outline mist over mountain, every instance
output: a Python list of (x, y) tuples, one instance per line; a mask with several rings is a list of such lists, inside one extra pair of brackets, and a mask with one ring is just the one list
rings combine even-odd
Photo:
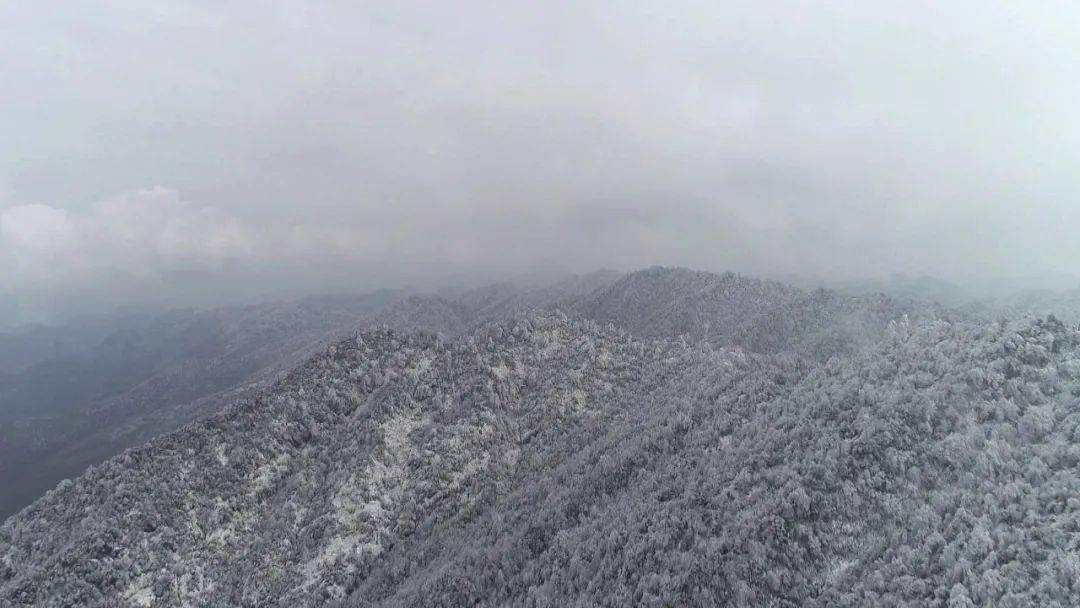
[(737, 347), (755, 353), (791, 352), (827, 360), (831, 356), (855, 349), (877, 339), (889, 321), (909, 312), (921, 312), (926, 307), (905, 306), (879, 294), (853, 297), (844, 296), (822, 289), (803, 291), (780, 283), (726, 273), (722, 275), (678, 269), (657, 267), (632, 274), (574, 304), (573, 309), (598, 322), (613, 322), (640, 336), (659, 338), (685, 336), (694, 341), (703, 341), (718, 347)]
[(1053, 314), (1064, 321), (1075, 323), (1080, 322), (1080, 279), (1072, 275), (1018, 277), (960, 281), (950, 281), (929, 276), (913, 277), (897, 274), (887, 278), (824, 282), (791, 276), (791, 283), (805, 287), (823, 285), (838, 292), (849, 295), (867, 295), (884, 294), (898, 301), (933, 302), (992, 320), (995, 316), (1014, 317), (1023, 315), (1042, 316)]
[[(655, 268), (622, 276), (594, 275), (592, 290), (490, 288), (448, 298), (412, 296), (375, 316), (401, 323), (404, 329), (368, 329), (326, 348), (265, 390), (248, 394), (224, 410), (106, 461), (52, 491), (0, 527), (0, 596), (14, 605), (454, 606), (459, 605), (1071, 605), (1080, 599), (1073, 585), (1080, 510), (1071, 497), (1080, 490), (1075, 439), (1080, 376), (1080, 333), (1053, 318), (992, 321), (934, 306), (801, 290), (747, 277)], [(484, 318), (477, 305), (509, 314)], [(415, 329), (431, 322), (440, 334)]]

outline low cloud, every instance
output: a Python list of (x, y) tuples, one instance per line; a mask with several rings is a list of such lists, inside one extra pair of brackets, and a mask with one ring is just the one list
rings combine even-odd
[(136, 277), (149, 278), (168, 272), (198, 270), (218, 270), (232, 263), (248, 260), (257, 253), (262, 236), (259, 231), (218, 209), (185, 203), (174, 190), (157, 187), (132, 192), (100, 201), (81, 211), (72, 211), (41, 204), (14, 205), (0, 210), (0, 256), (9, 271), (0, 276), (0, 289), (13, 291), (26, 287), (48, 288), (94, 281), (105, 275), (121, 273)]
[(9, 3), (0, 7), (0, 83), (0, 134), (0, 292), (91, 289), (114, 298), (117, 276), (149, 293), (211, 275), (228, 287), (317, 283), (318, 289), (350, 289), (463, 274), (515, 273), (546, 266), (578, 271), (670, 264), (753, 273), (799, 273), (838, 278), (903, 272), (947, 277), (1075, 272), (1080, 253), (1080, 180), (1079, 69), (1069, 58), (1080, 52), (1079, 7), (1065, 5), (916, 2), (901, 9), (881, 2), (689, 2), (455, 3), (172, 2), (107, 0), (91, 8), (65, 3)]

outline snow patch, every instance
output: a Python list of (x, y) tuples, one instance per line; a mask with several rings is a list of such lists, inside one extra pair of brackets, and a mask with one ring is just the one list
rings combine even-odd
[(316, 557), (304, 564), (301, 569), (304, 579), (302, 586), (307, 588), (319, 582), (322, 572), (339, 558), (350, 553), (359, 542), (359, 535), (347, 535), (333, 538)]
[(288, 454), (282, 453), (277, 456), (272, 460), (260, 466), (255, 470), (252, 481), (253, 488), (256, 493), (263, 490), (270, 488), (281, 475), (286, 471), (289, 458)]
[(149, 607), (153, 605), (156, 597), (152, 590), (151, 583), (144, 574), (130, 583), (123, 595), (124, 598), (136, 606), (145, 607)]
[(229, 465), (229, 460), (225, 452), (227, 447), (223, 444), (222, 444), (215, 447), (214, 454), (219, 464), (224, 467)]
[(331, 501), (334, 517), (343, 532), (332, 538), (321, 551), (301, 568), (304, 579), (303, 586), (308, 587), (317, 583), (322, 573), (340, 559), (353, 555), (380, 555), (383, 550), (382, 539), (393, 534), (393, 515), (404, 494), (408, 479), (406, 465), (416, 453), (408, 434), (431, 419), (419, 415), (417, 410), (403, 410), (387, 418), (380, 426), (383, 438), (383, 448), (379, 457), (373, 457), (362, 473), (350, 477), (336, 489)]

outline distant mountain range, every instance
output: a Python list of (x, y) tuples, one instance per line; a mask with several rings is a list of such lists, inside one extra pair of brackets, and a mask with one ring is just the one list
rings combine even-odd
[[(995, 319), (912, 301), (804, 290), (747, 277), (655, 268), (624, 275), (600, 272), (541, 287), (501, 286), (433, 296), (413, 295), (388, 306), (354, 311), (348, 338), (295, 339), (295, 357), (316, 351), (294, 370), (271, 382), (291, 360), (276, 346), (229, 406), (179, 406), (193, 422), (109, 459), (55, 488), (0, 526), (0, 604), (24, 606), (1080, 606), (1080, 332), (1055, 318)], [(170, 334), (170, 342), (194, 362), (240, 342), (189, 342)], [(298, 316), (254, 310), (239, 316), (262, 328), (268, 319)]]

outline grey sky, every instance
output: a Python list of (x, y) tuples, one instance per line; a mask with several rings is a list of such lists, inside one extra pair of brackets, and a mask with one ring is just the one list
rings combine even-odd
[(1074, 272), (1080, 259), (1080, 183), (1080, 10), (1075, 3), (801, 2), (199, 2), (129, 0), (79, 3), (5, 2), (0, 12), (0, 294), (91, 293), (123, 286), (125, 295), (202, 276), (205, 282), (287, 284), (293, 279), (416, 281), (450, 272), (522, 272), (539, 265), (578, 270), (672, 264), (760, 273), (798, 272), (839, 277), (904, 272), (944, 276)]

